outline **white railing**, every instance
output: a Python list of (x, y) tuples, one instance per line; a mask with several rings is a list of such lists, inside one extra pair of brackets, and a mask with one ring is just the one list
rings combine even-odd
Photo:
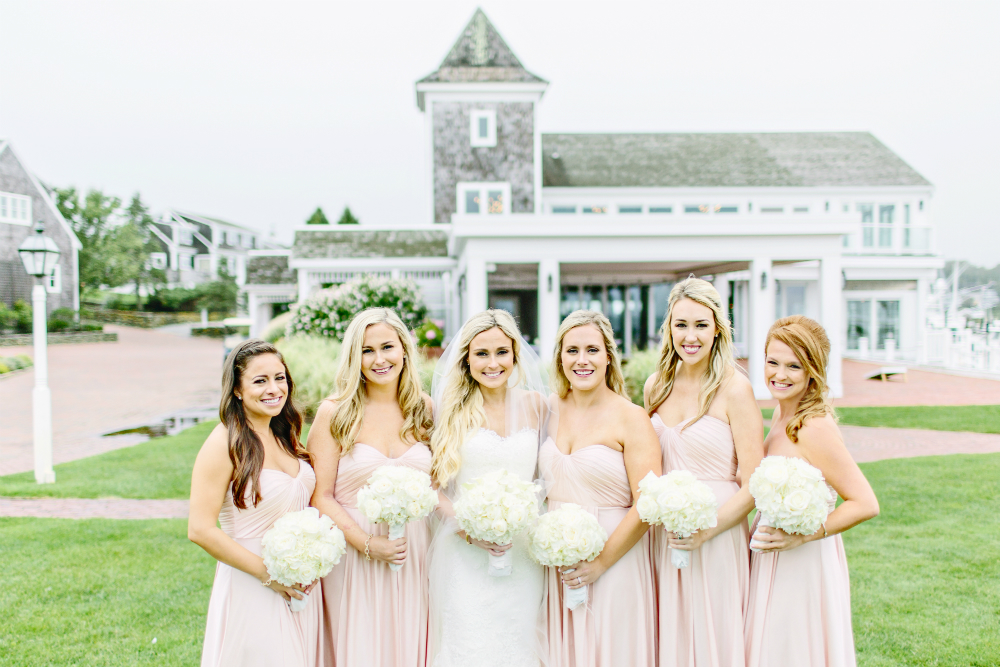
[(863, 223), (859, 234), (850, 234), (845, 237), (844, 249), (850, 253), (869, 254), (896, 254), (923, 253), (930, 252), (932, 243), (932, 229), (926, 226), (870, 223)]
[(992, 373), (1000, 373), (1000, 335), (994, 332), (986, 333), (974, 332), (968, 329), (955, 330), (947, 329), (926, 329), (925, 337), (926, 364), (960, 370), (968, 370)]

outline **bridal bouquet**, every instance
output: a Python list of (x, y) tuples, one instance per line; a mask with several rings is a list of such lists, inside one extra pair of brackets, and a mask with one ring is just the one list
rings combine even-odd
[[(575, 504), (567, 503), (556, 509), (542, 514), (532, 535), (530, 551), (534, 559), (542, 565), (556, 567), (574, 565), (582, 561), (593, 561), (601, 552), (607, 539), (607, 533), (594, 516)], [(570, 609), (575, 609), (587, 601), (587, 588), (571, 589), (567, 586), (564, 592), (564, 605)]]
[[(325, 576), (339, 563), (346, 550), (346, 541), (343, 533), (328, 516), (320, 514), (316, 508), (310, 507), (300, 511), (290, 512), (278, 519), (262, 538), (262, 557), (269, 576), (284, 586), (305, 585)], [(308, 602), (304, 597), (300, 600), (292, 598), (289, 603), (290, 611), (302, 611)]]
[(821, 471), (800, 458), (779, 456), (766, 456), (750, 478), (749, 490), (761, 515), (760, 525), (775, 527), (792, 534), (812, 535), (821, 527), (828, 514), (830, 494)]
[[(533, 482), (527, 482), (505, 470), (497, 470), (462, 485), (462, 492), (454, 503), (455, 516), (459, 526), (472, 538), (500, 545), (510, 544), (514, 538), (538, 518), (538, 488)], [(506, 576), (512, 573), (512, 555), (509, 550), (501, 556), (490, 555), (488, 572), (492, 576)]]
[[(431, 480), (428, 474), (410, 467), (388, 465), (377, 468), (368, 480), (368, 484), (358, 491), (357, 500), (359, 509), (371, 523), (385, 523), (389, 525), (388, 538), (394, 540), (403, 537), (407, 522), (424, 518), (432, 512), (438, 503), (438, 496), (431, 486)], [(401, 569), (402, 565), (390, 564), (390, 569), (394, 571)]]
[[(696, 479), (691, 472), (684, 470), (675, 470), (657, 478), (651, 471), (639, 483), (640, 496), (637, 505), (638, 514), (643, 521), (650, 524), (661, 524), (667, 530), (681, 537), (687, 537), (697, 531), (717, 526), (717, 500), (711, 488)], [(689, 551), (670, 549), (671, 561), (676, 568), (685, 568), (690, 565), (691, 555)]]

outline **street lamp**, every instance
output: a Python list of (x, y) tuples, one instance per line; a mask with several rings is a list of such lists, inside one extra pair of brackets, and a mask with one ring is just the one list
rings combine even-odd
[(55, 482), (52, 447), (51, 395), (47, 382), (47, 374), (46, 288), (43, 281), (52, 271), (59, 259), (60, 251), (52, 239), (43, 235), (43, 223), (38, 221), (34, 230), (35, 234), (29, 236), (19, 248), (18, 252), (27, 273), (42, 280), (37, 281), (32, 290), (34, 361), (35, 385), (33, 393), (34, 470), (36, 482), (40, 484)]

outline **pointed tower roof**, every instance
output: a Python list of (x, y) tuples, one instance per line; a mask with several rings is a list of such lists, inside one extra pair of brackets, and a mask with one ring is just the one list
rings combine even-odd
[[(535, 83), (548, 84), (545, 80), (526, 70), (480, 8), (475, 13), (438, 69), (419, 81), (418, 85), (428, 83), (484, 83), (489, 82), (512, 83)], [(418, 92), (418, 102), (423, 109), (422, 96)]]

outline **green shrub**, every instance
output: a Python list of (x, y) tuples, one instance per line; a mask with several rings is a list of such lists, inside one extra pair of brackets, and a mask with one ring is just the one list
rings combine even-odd
[(301, 335), (322, 336), (342, 340), (351, 318), (360, 311), (372, 307), (384, 307), (394, 309), (409, 330), (413, 330), (424, 322), (428, 313), (420, 291), (414, 281), (365, 275), (338, 286), (318, 291), (304, 303), (300, 304), (288, 324), (286, 332), (288, 336)]
[(276, 343), (284, 336), (287, 326), (293, 315), (293, 311), (288, 311), (273, 318), (261, 334), (262, 339), (272, 343)]
[(62, 320), (68, 322), (74, 322), (76, 319), (76, 313), (73, 309), (67, 308), (60, 308), (52, 311), (52, 312), (49, 316), (50, 321), (53, 320)]
[(0, 358), (0, 363), (7, 367), (9, 371), (18, 370), (25, 367), (25, 365), (19, 358), (15, 357), (7, 357), (3, 358)]
[(2, 362), (0, 362), (0, 375), (5, 374), (11, 372), (12, 369), (10, 368)]
[(33, 328), (33, 319), (32, 306), (23, 300), (19, 300), (15, 302), (13, 311), (15, 319), (15, 329), (17, 333), (31, 333)]
[(27, 355), (23, 354), (19, 354), (12, 358), (19, 360), (18, 361), (22, 364), (22, 367), (29, 367), (33, 366), (33, 359)]
[(58, 319), (51, 319), (47, 324), (47, 332), (61, 332), (72, 327), (72, 323), (64, 320)]
[(15, 330), (17, 325), (17, 316), (15, 312), (7, 306), (4, 302), (0, 302), (0, 332), (11, 330)]
[(441, 347), (443, 340), (443, 331), (438, 325), (431, 321), (427, 321), (413, 332), (416, 337), (417, 345), (421, 347)]
[(79, 325), (78, 330), (85, 332), (94, 332), (92, 331), (103, 332), (103, 325), (96, 323), (84, 323)]
[(649, 349), (633, 352), (632, 356), (625, 361), (623, 368), (626, 382), (626, 386), (630, 399), (637, 405), (643, 406), (643, 388), (647, 378), (655, 372), (660, 353), (658, 349)]

